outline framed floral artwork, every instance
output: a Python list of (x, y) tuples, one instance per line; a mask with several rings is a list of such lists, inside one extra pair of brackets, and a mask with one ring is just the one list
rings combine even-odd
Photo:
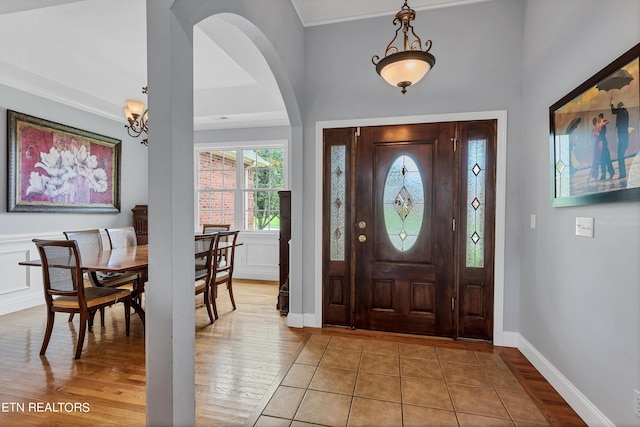
[(598, 203), (640, 200), (640, 52), (640, 43), (615, 60), (550, 107), (550, 141), (552, 206), (557, 207)]
[(120, 171), (121, 141), (116, 139), (13, 111), (7, 110), (8, 144), (8, 196), (7, 211), (12, 212), (66, 212), (89, 213), (120, 213)]

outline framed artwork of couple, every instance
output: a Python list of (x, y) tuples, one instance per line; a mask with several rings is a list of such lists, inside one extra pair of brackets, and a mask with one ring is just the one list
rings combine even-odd
[(628, 200), (640, 200), (640, 87), (639, 83), (640, 47), (639, 43), (550, 107), (550, 138), (552, 206), (569, 206)]
[(115, 139), (13, 111), (7, 110), (8, 134), (8, 198), (7, 211), (12, 212), (46, 212), (115, 213), (120, 212), (120, 140)]

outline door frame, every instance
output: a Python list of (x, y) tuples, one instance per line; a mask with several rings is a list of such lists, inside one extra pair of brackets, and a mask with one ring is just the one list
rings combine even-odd
[[(323, 132), (325, 128), (357, 127), (461, 121), (497, 119), (496, 197), (495, 216), (495, 233), (493, 336), (493, 345), (514, 347), (516, 344), (504, 330), (505, 249), (506, 223), (506, 187), (507, 147), (507, 110), (502, 110), (492, 111), (409, 116), (320, 121), (316, 122), (315, 147), (315, 207), (322, 207), (323, 181)], [(315, 314), (304, 314), (304, 326), (322, 327), (322, 256), (315, 256), (314, 273), (314, 284)], [(314, 250), (316, 254), (322, 254), (322, 231), (323, 217), (316, 218), (314, 232)], [(318, 215), (322, 216), (322, 209), (318, 209)]]

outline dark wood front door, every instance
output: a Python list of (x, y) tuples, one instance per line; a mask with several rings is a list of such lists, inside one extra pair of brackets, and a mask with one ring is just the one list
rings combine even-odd
[(453, 326), (451, 303), (452, 295), (454, 238), (451, 223), (454, 207), (453, 189), (455, 176), (453, 143), (454, 123), (430, 124), (362, 128), (357, 147), (355, 210), (355, 247), (356, 327), (366, 329), (451, 336)]
[(451, 337), (464, 337), (490, 340), (492, 336), (493, 282), (493, 224), (495, 200), (495, 121), (457, 122), (353, 128), (325, 129), (324, 137), (323, 260), (323, 323), (366, 329)]

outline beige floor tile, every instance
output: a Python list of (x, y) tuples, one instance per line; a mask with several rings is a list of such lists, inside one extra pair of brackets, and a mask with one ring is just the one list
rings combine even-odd
[(319, 367), (316, 372), (309, 386), (310, 390), (324, 391), (333, 393), (353, 395), (357, 373), (358, 371), (324, 367)]
[(497, 394), (493, 389), (488, 388), (459, 385), (449, 385), (449, 389), (456, 412), (463, 412), (478, 415), (509, 419), (510, 418), (505, 408)]
[(492, 384), (488, 377), (479, 365), (471, 365), (447, 363), (442, 363), (441, 367), (444, 374), (445, 380), (448, 384), (460, 384), (487, 387), (492, 387)]
[(329, 342), (328, 347), (333, 348), (356, 351), (361, 351), (364, 343), (363, 339), (343, 337), (339, 337), (333, 336)]
[(400, 361), (401, 377), (410, 377), (426, 379), (436, 381), (444, 381), (444, 379), (440, 365), (437, 360), (431, 360), (408, 358), (401, 357)]
[(291, 426), (289, 427), (322, 427), (321, 425), (317, 424), (308, 423), (294, 420), (291, 424)]
[(364, 340), (363, 352), (367, 353), (396, 356), (399, 354), (399, 347), (398, 343), (389, 342), (374, 340)]
[[(518, 427), (539, 427), (543, 426), (541, 424), (525, 422), (521, 421), (514, 421), (515, 426)], [(545, 425), (549, 425), (548, 422), (547, 424), (543, 424)]]
[(278, 388), (262, 413), (264, 415), (281, 418), (292, 419), (295, 414), (297, 409), (305, 394), (306, 390), (304, 389), (281, 386)]
[(378, 374), (400, 376), (398, 356), (390, 355), (384, 355), (367, 353), (363, 353), (360, 365), (360, 371)]
[(522, 393), (524, 393), (524, 389), (522, 387), (519, 382), (511, 372), (505, 365), (505, 369), (499, 368), (494, 366), (485, 368), (485, 372), (491, 382), (493, 386), (496, 390), (504, 390)]
[(495, 353), (485, 352), (476, 351), (475, 353), (476, 357), (482, 366), (487, 366), (502, 365), (506, 367), (499, 354)]
[(352, 402), (351, 409), (347, 425), (351, 427), (356, 427), (361, 426), (365, 427), (376, 426), (382, 427), (387, 426), (402, 426), (402, 409), (400, 403), (395, 403), (357, 397), (354, 397)]
[(285, 386), (301, 388), (307, 388), (311, 381), (316, 370), (316, 366), (312, 365), (308, 365), (295, 363), (291, 367), (288, 372), (281, 384)]
[(352, 351), (339, 349), (327, 348), (320, 362), (320, 366), (346, 369), (357, 370), (360, 362), (361, 354), (359, 351)]
[(483, 416), (458, 412), (457, 415), (460, 427), (514, 427), (514, 422), (508, 419), (503, 419)]
[(295, 363), (302, 364), (315, 365), (317, 366), (321, 359), (326, 349), (320, 347), (316, 347), (310, 346), (312, 347), (304, 347), (296, 359)]
[(402, 403), (405, 404), (422, 406), (448, 410), (453, 410), (453, 406), (447, 390), (447, 386), (443, 383), (412, 378), (403, 378), (401, 379), (402, 397)]
[(513, 420), (548, 425), (548, 422), (530, 397), (526, 394), (499, 390), (498, 394), (507, 409)]
[(474, 352), (467, 350), (444, 348), (436, 348), (436, 352), (440, 361), (440, 362), (453, 363), (458, 363), (475, 365), (479, 365), (479, 361)]
[(435, 347), (430, 346), (426, 346), (415, 344), (411, 344), (399, 343), (399, 352), (401, 357), (419, 358), (420, 359), (437, 360), (437, 357)]
[(300, 421), (328, 426), (345, 426), (348, 418), (352, 397), (338, 394), (309, 390), (305, 395), (294, 418), (296, 421)]
[(363, 372), (359, 372), (357, 378), (354, 396), (376, 399), (394, 402), (401, 402), (401, 398), (400, 377), (381, 375)]
[(312, 334), (306, 344), (306, 346), (312, 346), (325, 348), (328, 344), (332, 336), (328, 335), (324, 335)]
[(262, 414), (254, 425), (254, 427), (289, 427), (291, 423), (291, 419), (285, 419), (266, 416)]
[(403, 413), (403, 427), (458, 427), (458, 422), (456, 418), (455, 412), (445, 410), (416, 406), (410, 405), (402, 405)]

